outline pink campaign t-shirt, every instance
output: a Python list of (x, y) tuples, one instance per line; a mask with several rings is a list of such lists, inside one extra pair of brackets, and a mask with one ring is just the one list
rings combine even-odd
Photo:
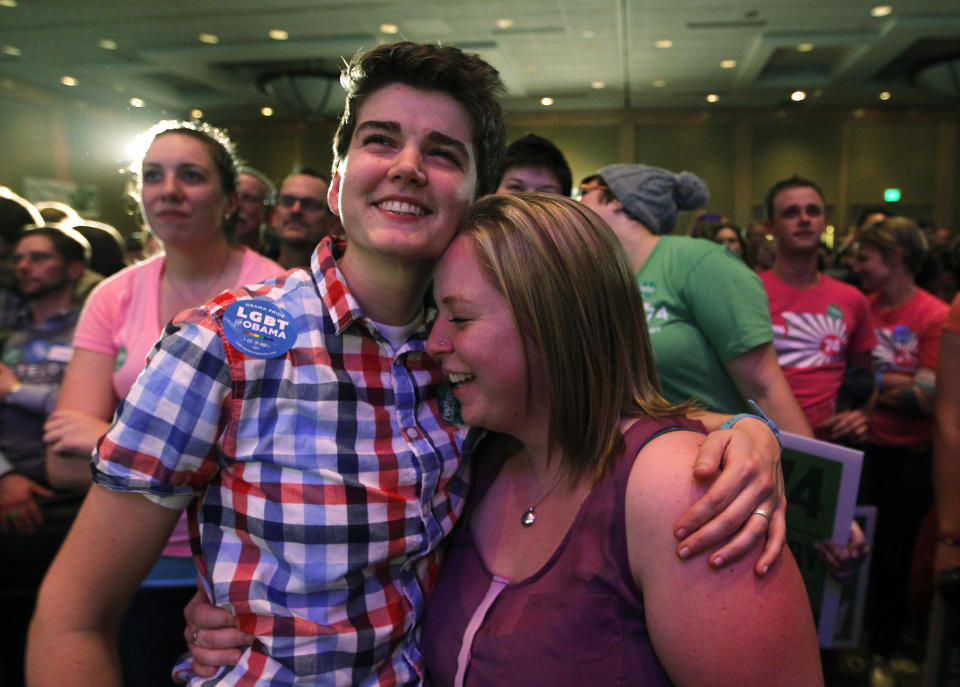
[[(145, 365), (147, 355), (161, 335), (165, 322), (160, 322), (159, 309), (159, 286), (165, 263), (165, 256), (161, 254), (124, 269), (101, 282), (93, 291), (87, 300), (75, 331), (73, 347), (115, 357), (113, 388), (118, 398), (124, 398)], [(261, 282), (284, 273), (284, 268), (244, 246), (244, 254), (237, 286)], [(182, 514), (163, 554), (173, 556), (191, 556), (185, 515)]]

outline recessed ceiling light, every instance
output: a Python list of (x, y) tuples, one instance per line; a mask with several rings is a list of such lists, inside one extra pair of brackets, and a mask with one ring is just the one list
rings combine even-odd
[(203, 111), (200, 109), (192, 109), (190, 115), (192, 119), (201, 119), (203, 116)]
[(73, 87), (78, 85), (78, 82), (76, 78), (69, 76), (63, 76), (60, 81), (63, 85)]
[(495, 21), (495, 25), (500, 29), (508, 29), (514, 27), (514, 20), (507, 18), (500, 18)]
[(11, 45), (5, 45), (2, 49), (2, 53), (9, 56), (14, 56), (14, 57), (22, 55), (22, 51), (18, 47)]
[(17, 4), (16, 0), (0, 0), (0, 6), (5, 7), (12, 8), (17, 6)]
[(272, 39), (280, 41), (286, 40), (290, 37), (287, 31), (282, 29), (272, 29), (268, 32), (268, 36)]
[(214, 45), (219, 43), (220, 38), (216, 34), (206, 33), (199, 33), (198, 37), (200, 41), (206, 44)]
[(651, 82), (651, 85), (655, 88), (664, 88), (666, 85), (666, 81), (658, 79)]
[(129, 100), (129, 104), (133, 107), (138, 108), (143, 108), (145, 105), (145, 101), (140, 98), (134, 97)]
[(889, 100), (890, 100), (892, 96), (890, 92), (888, 91), (882, 91), (878, 96), (880, 100), (884, 101)]
[(720, 65), (722, 69), (731, 69), (735, 68), (737, 64), (736, 60), (730, 59), (726, 59), (721, 61)]
[(396, 24), (382, 23), (379, 28), (381, 33), (388, 34), (396, 34), (400, 31)]
[(116, 42), (112, 40), (108, 39), (103, 39), (98, 42), (98, 46), (103, 49), (110, 50), (117, 50), (118, 46)]
[(554, 99), (550, 97), (543, 97), (540, 101), (541, 105), (546, 106), (550, 106), (554, 104)]
[(667, 49), (673, 47), (673, 40), (665, 39), (655, 41), (655, 47), (662, 49)]
[(852, 113), (855, 118), (859, 119), (864, 118), (866, 114), (866, 110), (862, 108), (857, 108)]
[(796, 50), (803, 53), (812, 51), (814, 48), (814, 44), (809, 42), (803, 42), (805, 43), (800, 43), (796, 45)]
[(599, 90), (600, 89), (604, 89), (606, 86), (606, 82), (600, 80), (596, 80), (591, 82), (591, 88)]
[(807, 96), (806, 92), (802, 90), (797, 90), (790, 94), (791, 101), (798, 102), (805, 100)]
[(878, 18), (887, 16), (892, 13), (892, 7), (889, 5), (879, 5), (872, 8), (870, 13), (872, 17)]
[(273, 116), (274, 112), (273, 108), (268, 106), (261, 107), (261, 115), (265, 117), (269, 117)]
[(709, 94), (706, 96), (706, 100), (711, 103), (715, 103), (719, 101), (719, 96), (716, 94)]

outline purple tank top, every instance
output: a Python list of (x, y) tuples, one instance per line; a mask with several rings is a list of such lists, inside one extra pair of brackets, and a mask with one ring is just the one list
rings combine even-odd
[[(576, 687), (630, 685), (656, 686), (672, 684), (654, 652), (646, 626), (642, 593), (635, 583), (629, 565), (625, 527), (626, 485), (638, 451), (657, 434), (677, 428), (704, 431), (701, 424), (678, 417), (658, 421), (641, 419), (628, 429), (625, 439), (626, 448), (587, 497), (562, 543), (544, 566), (531, 577), (516, 583), (493, 576), (482, 561), (464, 516), (455, 529), (425, 615), (422, 645), (429, 677), (435, 687), (523, 686), (568, 684)], [(471, 501), (476, 504), (492, 483), (504, 461), (502, 456), (477, 456), (484, 464), (477, 473)]]

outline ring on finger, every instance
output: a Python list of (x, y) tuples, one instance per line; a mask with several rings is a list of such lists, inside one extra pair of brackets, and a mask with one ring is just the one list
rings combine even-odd
[(757, 508), (751, 513), (763, 516), (769, 523), (771, 519), (770, 514), (765, 509)]

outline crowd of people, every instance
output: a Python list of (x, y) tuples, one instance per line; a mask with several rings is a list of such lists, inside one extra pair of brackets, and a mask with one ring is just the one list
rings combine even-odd
[[(8, 606), (0, 668), (3, 684), (151, 685), (200, 684), (474, 685), (534, 683), (816, 685), (824, 681), (811, 608), (786, 538), (779, 430), (864, 449), (860, 500), (880, 507), (872, 550), (854, 525), (847, 546), (823, 546), (824, 563), (841, 580), (872, 554), (866, 629), (872, 654), (895, 657), (916, 618), (907, 596), (911, 560), (927, 560), (929, 578), (960, 564), (960, 338), (960, 306), (951, 254), (910, 218), (875, 213), (832, 253), (823, 249), (827, 204), (817, 182), (797, 176), (776, 182), (766, 196), (766, 216), (745, 233), (720, 213), (701, 212), (689, 236), (673, 235), (680, 211), (704, 208), (710, 192), (698, 175), (639, 164), (610, 164), (575, 185), (568, 162), (553, 142), (531, 133), (506, 146), (497, 72), (481, 59), (452, 47), (397, 42), (357, 55), (344, 66), (346, 101), (334, 140), (332, 174), (300, 167), (278, 184), (241, 161), (226, 132), (201, 122), (164, 121), (147, 131), (130, 170), (132, 199), (158, 251), (134, 260), (116, 230), (51, 207), (41, 210), (0, 187), (0, 337), (0, 591)], [(197, 581), (197, 587), (167, 585), (169, 577)]]

